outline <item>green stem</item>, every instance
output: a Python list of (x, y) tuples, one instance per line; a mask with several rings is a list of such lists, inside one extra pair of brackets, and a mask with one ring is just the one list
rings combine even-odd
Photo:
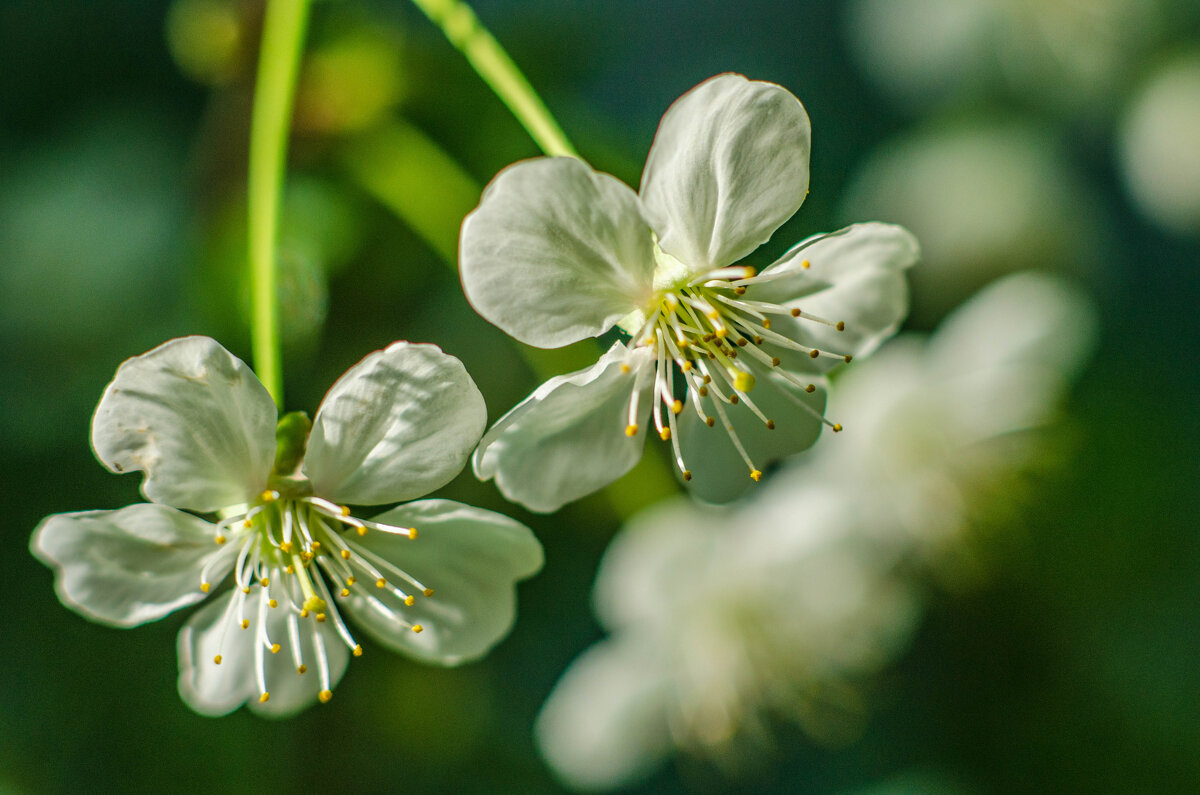
[(282, 378), (276, 258), (276, 241), (289, 129), (310, 0), (271, 0), (267, 4), (251, 120), (248, 174), (248, 260), (251, 276), (252, 304), (252, 353), (258, 375), (278, 406), (282, 406)]
[(473, 68), (508, 108), (546, 155), (578, 157), (573, 147), (538, 95), (512, 60), (492, 35), (484, 27), (470, 6), (460, 0), (413, 0), (423, 13), (441, 29), (451, 44), (461, 52)]

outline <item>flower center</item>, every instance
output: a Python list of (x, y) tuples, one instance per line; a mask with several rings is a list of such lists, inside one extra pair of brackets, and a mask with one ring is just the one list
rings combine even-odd
[[(790, 274), (758, 274), (752, 267), (734, 266), (716, 269), (658, 287), (649, 306), (630, 317), (623, 327), (631, 336), (627, 349), (647, 347), (655, 352), (653, 420), (661, 440), (672, 441), (676, 463), (686, 481), (692, 476), (684, 463), (677, 439), (676, 416), (683, 412), (685, 399), (709, 428), (720, 424), (749, 469), (751, 478), (758, 482), (762, 475), (729, 419), (729, 407), (743, 406), (770, 430), (777, 428), (775, 420), (767, 416), (749, 395), (761, 377), (779, 378), (810, 394), (817, 388), (782, 365), (785, 357), (801, 354), (813, 358), (837, 358), (849, 363), (851, 355), (818, 350), (772, 329), (772, 316), (787, 316), (844, 331), (845, 324), (802, 312), (798, 307), (745, 298), (748, 286)], [(640, 382), (632, 392), (626, 434), (632, 437), (638, 432)], [(837, 433), (842, 428), (796, 397), (793, 402), (801, 411), (815, 416)], [(713, 414), (706, 412), (702, 399), (709, 398)], [(676, 372), (683, 383), (677, 393)]]
[[(218, 546), (229, 544), (229, 555), (213, 555), (201, 573), (201, 590), (206, 593), (212, 588), (208, 574), (237, 551), (233, 572), (235, 586), (222, 619), (219, 647), (225, 645), (230, 627), (255, 632), (255, 659), (261, 702), (269, 699), (264, 655), (279, 653), (285, 640), (291, 651), (297, 673), (303, 676), (314, 661), (321, 681), (320, 700), (326, 703), (332, 696), (328, 658), (321, 626), (330, 624), (355, 657), (363, 653), (339, 613), (335, 602), (357, 597), (413, 632), (422, 632), (422, 625), (404, 622), (400, 609), (413, 606), (416, 596), (431, 597), (433, 590), (352, 538), (376, 531), (416, 539), (418, 530), (355, 518), (348, 508), (312, 495), (307, 480), (299, 479), (284, 485), (280, 478), (272, 478), (274, 484), (247, 508), (238, 511), (217, 523), (214, 540)], [(287, 638), (273, 636), (270, 626), (280, 626), (272, 612), (283, 611)], [(310, 637), (314, 660), (305, 660), (303, 639)], [(216, 664), (223, 662), (220, 652), (212, 660)]]

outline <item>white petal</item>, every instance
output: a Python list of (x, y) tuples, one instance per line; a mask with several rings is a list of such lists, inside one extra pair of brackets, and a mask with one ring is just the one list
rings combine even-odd
[(808, 191), (811, 130), (807, 113), (799, 101), (786, 89), (771, 83), (750, 81), (739, 75), (727, 74), (708, 79), (678, 99), (661, 120), (643, 175), (640, 193), (662, 248), (697, 272), (732, 264), (762, 244), (799, 208)]
[[(321, 637), (327, 653), (331, 689), (340, 680), (347, 666), (349, 651), (333, 629), (331, 622), (317, 623), (310, 617), (299, 622), (301, 651), (307, 670), (303, 675), (299, 673), (291, 652), (285, 606), (266, 610), (266, 632), (269, 639), (281, 647), (277, 653), (262, 649), (263, 667), (269, 700), (261, 703), (257, 672), (257, 647), (260, 643), (257, 620), (258, 588), (245, 603), (245, 614), (251, 623), (247, 630), (240, 629), (237, 612), (226, 614), (236, 591), (207, 605), (190, 618), (178, 635), (179, 673), (178, 685), (181, 697), (195, 712), (212, 717), (225, 715), (246, 703), (254, 712), (271, 717), (288, 717), (312, 705), (323, 688), (313, 638), (314, 626)], [(213, 661), (218, 653), (221, 657), (220, 665)]]
[(671, 675), (662, 665), (652, 638), (630, 633), (599, 643), (577, 658), (563, 675), (542, 708), (535, 727), (535, 739), (544, 758), (558, 776), (575, 789), (611, 789), (635, 782), (652, 772), (672, 746), (665, 705), (671, 685)]
[(205, 597), (200, 589), (202, 567), (214, 556), (223, 555), (228, 559), (210, 570), (211, 583), (218, 584), (232, 566), (233, 557), (227, 549), (215, 545), (213, 526), (197, 517), (158, 504), (138, 504), (114, 511), (90, 511), (53, 515), (42, 521), (31, 538), (31, 550), (38, 559), (56, 570), (56, 588), (61, 602), (91, 619), (126, 628), (158, 619), (179, 608), (199, 601)]
[[(829, 234), (817, 236), (800, 243), (762, 272), (764, 276), (785, 273), (790, 275), (750, 286), (746, 298), (789, 306), (832, 322), (845, 322), (844, 331), (801, 318), (782, 317), (774, 321), (772, 330), (819, 350), (861, 356), (871, 352), (900, 326), (908, 312), (908, 291), (904, 270), (913, 265), (920, 255), (917, 243), (910, 233), (899, 226), (877, 223), (857, 224)], [(838, 359), (821, 357), (810, 365), (793, 361), (794, 369), (818, 368), (827, 371)], [(780, 358), (796, 359), (785, 354)]]
[[(743, 405), (723, 407), (738, 437), (755, 466), (765, 473), (773, 463), (808, 448), (817, 440), (822, 428), (821, 417), (825, 404), (826, 395), (821, 380), (815, 380), (816, 391), (808, 393), (759, 368), (755, 368), (757, 383), (749, 395), (766, 417), (774, 421), (776, 427), (772, 431)], [(693, 475), (686, 484), (693, 496), (714, 503), (724, 503), (736, 498), (755, 485), (749, 469), (719, 421), (711, 428), (699, 419), (692, 406), (687, 406), (680, 416), (679, 439), (684, 462)], [(711, 396), (701, 400), (707, 414), (716, 417)]]
[[(410, 607), (389, 590), (367, 583), (338, 604), (379, 643), (428, 662), (453, 665), (480, 658), (508, 633), (515, 618), (517, 582), (535, 574), (543, 564), (542, 547), (527, 527), (503, 515), (447, 500), (425, 500), (400, 506), (374, 518), (377, 522), (418, 529), (415, 540), (373, 529), (363, 537), (346, 538), (353, 554), (363, 556), (363, 549), (383, 559), (434, 591), (428, 598), (412, 584), (389, 575), (390, 582), (416, 598)], [(411, 625), (421, 625), (422, 632), (412, 632)]]
[(424, 495), (446, 484), (460, 472), (486, 424), (486, 408), (481, 394), (459, 360), (433, 345), (399, 342), (366, 357), (343, 375), (328, 392), (315, 417), (303, 468), (318, 495), (337, 502), (370, 505), (407, 500)]
[(98, 458), (113, 472), (145, 471), (142, 492), (149, 500), (183, 509), (207, 512), (245, 502), (264, 488), (273, 465), (277, 411), (270, 395), (248, 367), (211, 338), (195, 336), (176, 339), (122, 363), (97, 407), (92, 426), (92, 444)]
[[(654, 361), (648, 348), (640, 348), (628, 354), (618, 342), (591, 368), (551, 379), (506, 414), (483, 437), (473, 459), (475, 474), (484, 481), (494, 477), (503, 496), (533, 511), (551, 512), (607, 485), (631, 469), (642, 455), (651, 395)], [(640, 387), (636, 434), (631, 437), (626, 435), (630, 397)], [(622, 364), (628, 364), (629, 372), (623, 372)]]
[(635, 193), (613, 177), (596, 172), (575, 158), (552, 158), (520, 162), (501, 171), (486, 190), (479, 207), (464, 220), (460, 242), (460, 265), (464, 290), (470, 303), (481, 315), (518, 340), (539, 347), (558, 347), (602, 333), (650, 298), (654, 264), (652, 236)]

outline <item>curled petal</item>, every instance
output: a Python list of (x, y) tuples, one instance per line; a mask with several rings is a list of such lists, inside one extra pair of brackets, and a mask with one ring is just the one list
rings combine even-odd
[[(551, 512), (612, 482), (632, 468), (642, 455), (651, 395), (654, 361), (649, 347), (628, 352), (618, 342), (591, 368), (551, 379), (506, 414), (483, 437), (473, 459), (475, 473), (481, 480), (496, 479), (497, 487), (509, 499), (537, 512)], [(627, 435), (631, 399), (636, 390), (639, 403), (632, 436)]]
[[(801, 317), (777, 319), (772, 329), (815, 349), (859, 356), (867, 354), (895, 332), (908, 312), (908, 287), (903, 271), (915, 263), (920, 253), (915, 238), (902, 227), (878, 223), (857, 224), (829, 234), (817, 236), (800, 243), (761, 273), (771, 279), (751, 286), (745, 297), (800, 309)], [(844, 331), (803, 318), (804, 313), (836, 323), (844, 322)], [(818, 369), (826, 370), (838, 361), (823, 357), (813, 362)], [(804, 370), (813, 367), (788, 356), (796, 360), (793, 368)]]
[(648, 299), (653, 282), (654, 252), (652, 236), (635, 193), (615, 178), (596, 172), (575, 158), (548, 158), (521, 162), (504, 169), (487, 188), (479, 207), (464, 220), (460, 243), (460, 263), (464, 292), (476, 311), (516, 339), (536, 347), (553, 348), (601, 334)]
[(763, 243), (800, 207), (808, 191), (811, 129), (807, 113), (799, 101), (786, 89), (771, 83), (748, 80), (741, 75), (725, 74), (706, 81), (676, 100), (661, 121), (645, 167), (640, 191), (649, 219), (663, 249), (698, 272), (734, 263)]
[[(766, 417), (775, 423), (772, 431), (757, 416), (746, 410), (725, 410), (737, 438), (756, 469), (763, 473), (775, 462), (813, 446), (820, 433), (826, 393), (819, 379), (814, 382), (815, 392), (809, 393), (760, 368), (755, 368), (757, 384), (749, 395)], [(723, 503), (735, 499), (754, 485), (749, 466), (738, 451), (732, 437), (718, 420), (713, 427), (708, 427), (689, 406), (680, 417), (679, 438), (683, 458), (693, 476), (686, 484), (693, 495), (708, 502)], [(712, 395), (701, 400), (707, 415), (717, 417)]]
[[(286, 606), (267, 610), (261, 635), (254, 606), (257, 597), (246, 599), (246, 615), (251, 616), (248, 630), (238, 625), (236, 611), (230, 612), (230, 601), (239, 593), (235, 591), (228, 596), (210, 603), (191, 617), (178, 635), (179, 674), (178, 687), (182, 699), (199, 714), (212, 717), (226, 715), (245, 703), (258, 714), (274, 718), (290, 717), (315, 703), (325, 686), (320, 669), (320, 658), (315, 644), (320, 643), (326, 654), (329, 688), (335, 686), (345, 672), (350, 652), (328, 622), (318, 624), (310, 617), (298, 622), (297, 640), (307, 671), (300, 673), (291, 649)], [(275, 654), (262, 646), (262, 634), (281, 647)], [(263, 702), (259, 684), (259, 660), (269, 699)]]
[(183, 509), (208, 512), (244, 502), (265, 488), (274, 457), (276, 410), (272, 398), (250, 369), (211, 338), (195, 336), (175, 339), (121, 364), (99, 403), (92, 424), (92, 444), (98, 458), (113, 472), (144, 471), (143, 494), (151, 501)]
[[(424, 500), (400, 506), (374, 518), (376, 522), (418, 529), (416, 539), (375, 530), (347, 542), (354, 552), (377, 564), (381, 561), (412, 579), (399, 578), (392, 570), (379, 567), (391, 583), (413, 597), (413, 605), (408, 605), (388, 587), (376, 588), (372, 583), (355, 589), (341, 604), (351, 617), (381, 644), (428, 662), (452, 666), (481, 657), (508, 633), (514, 620), (516, 607), (516, 583), (535, 574), (543, 564), (542, 547), (527, 527), (503, 515), (447, 500)], [(425, 597), (422, 587), (432, 589), (432, 595)], [(420, 633), (412, 630), (414, 624), (421, 627)]]
[(56, 570), (56, 588), (61, 602), (89, 618), (120, 627), (129, 627), (155, 620), (204, 598), (201, 588), (201, 572), (214, 556), (226, 557), (209, 568), (212, 584), (220, 583), (233, 564), (232, 550), (214, 545), (212, 525), (196, 517), (168, 507), (152, 504), (138, 504), (114, 511), (90, 511), (53, 515), (44, 519), (32, 535), (31, 550), (38, 559)]
[(366, 357), (343, 375), (328, 392), (314, 419), (303, 468), (319, 495), (338, 502), (371, 505), (413, 499), (441, 487), (460, 472), (486, 424), (486, 408), (481, 394), (460, 361), (433, 345), (399, 342)]

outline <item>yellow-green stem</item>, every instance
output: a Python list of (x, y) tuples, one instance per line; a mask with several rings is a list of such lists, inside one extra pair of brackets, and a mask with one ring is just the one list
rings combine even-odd
[(508, 108), (545, 154), (552, 156), (579, 156), (545, 105), (516, 65), (492, 35), (484, 27), (470, 6), (460, 0), (412, 0), (424, 14), (441, 29), (451, 44), (461, 52), (473, 68)]
[(279, 310), (277, 290), (276, 243), (289, 130), (301, 53), (307, 24), (310, 0), (269, 0), (266, 10), (251, 119), (248, 174), (248, 260), (251, 277), (252, 305), (252, 353), (257, 374), (277, 404), (283, 405)]

